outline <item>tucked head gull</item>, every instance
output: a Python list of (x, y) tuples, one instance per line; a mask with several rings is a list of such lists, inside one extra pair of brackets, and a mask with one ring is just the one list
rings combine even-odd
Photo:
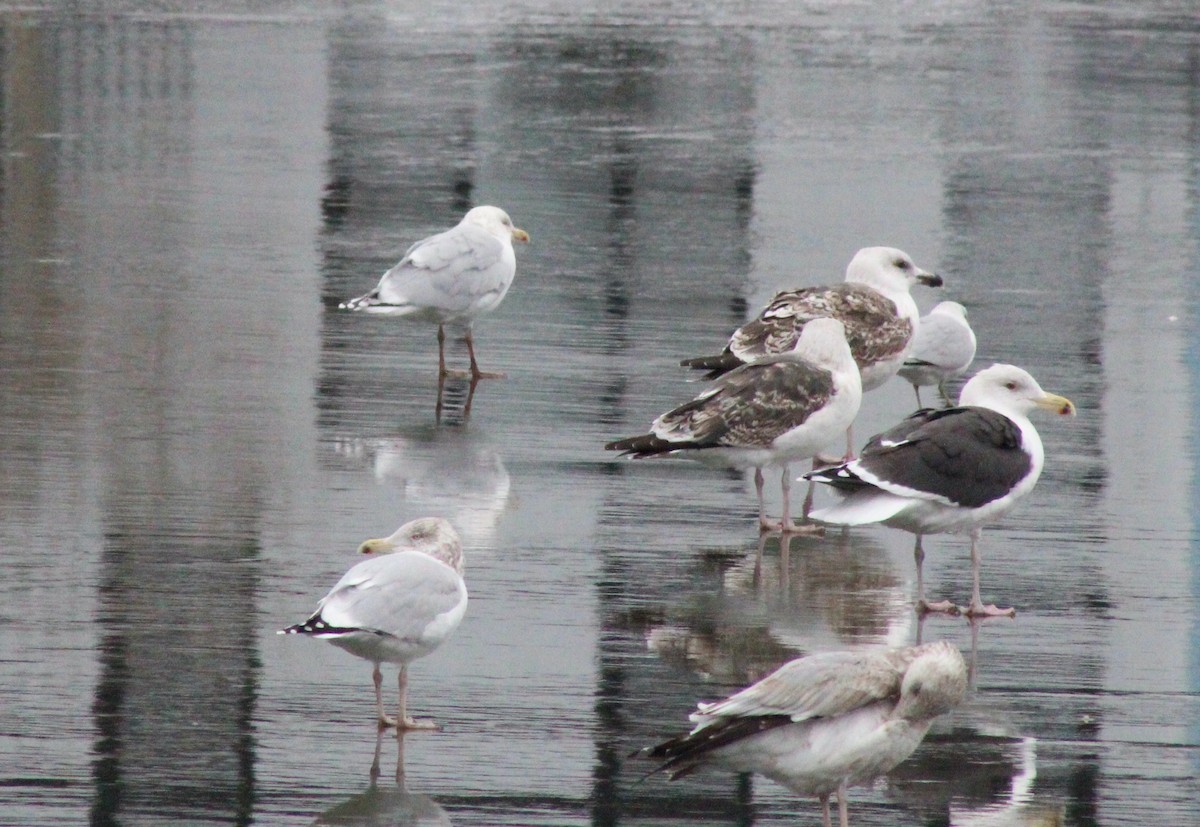
[[(431, 722), (414, 720), (407, 712), (407, 664), (433, 651), (456, 629), (464, 615), (468, 598), (463, 576), (462, 546), (457, 534), (448, 522), (440, 518), (423, 518), (407, 522), (387, 538), (367, 540), (358, 547), (362, 553), (376, 555), (350, 568), (318, 604), (317, 609), (306, 621), (281, 630), (280, 634), (299, 634), (324, 639), (354, 655), (372, 662), (379, 725), (410, 729), (437, 728)], [(380, 665), (384, 662), (399, 664), (399, 715), (394, 719), (383, 710)]]
[(921, 742), (934, 719), (958, 706), (966, 694), (968, 670), (960, 651), (950, 643), (942, 641), (892, 650), (826, 652), (793, 660), (755, 684), (716, 703), (701, 703), (690, 718), (695, 725), (692, 731), (644, 750), (643, 755), (663, 761), (658, 769), (668, 772), (672, 781), (707, 766), (738, 772), (757, 772), (799, 794), (816, 796), (821, 802), (824, 825), (830, 825), (829, 797), (837, 793), (841, 826), (848, 827), (847, 788), (870, 783), (908, 757)]
[(945, 301), (934, 306), (930, 312), (921, 318), (911, 353), (899, 370), (899, 375), (913, 385), (918, 408), (922, 407), (919, 387), (935, 385), (947, 406), (952, 404), (945, 388), (946, 382), (965, 373), (974, 359), (977, 343), (975, 334), (967, 320), (967, 311), (959, 302)]
[(475, 356), (471, 326), (475, 318), (496, 308), (502, 301), (513, 281), (516, 265), (513, 240), (527, 242), (530, 235), (515, 226), (506, 211), (492, 205), (472, 208), (454, 228), (415, 242), (396, 265), (384, 273), (377, 286), (369, 293), (342, 303), (339, 308), (382, 315), (403, 316), (429, 321), (438, 324), (439, 370), (441, 377), (449, 374), (445, 364), (444, 344), (446, 325), (462, 328), (470, 359), (470, 377), (474, 380), (502, 375), (480, 371)]

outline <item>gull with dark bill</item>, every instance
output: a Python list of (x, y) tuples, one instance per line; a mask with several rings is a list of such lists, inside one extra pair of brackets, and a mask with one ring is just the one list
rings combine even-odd
[(980, 538), (983, 527), (1006, 515), (1035, 486), (1044, 464), (1043, 444), (1028, 415), (1038, 408), (1062, 415), (1074, 415), (1076, 409), (1069, 399), (1045, 392), (1028, 372), (1012, 365), (997, 364), (979, 372), (963, 386), (958, 407), (939, 410), (922, 409), (891, 429), (873, 438), (856, 460), (806, 474), (804, 478), (830, 484), (847, 495), (839, 502), (811, 513), (815, 521), (848, 526), (879, 523), (917, 533), (918, 610), (958, 610), (951, 603), (927, 604), (923, 593), (921, 535), (931, 533), (970, 532), (973, 586), (971, 601), (964, 611), (970, 616), (1014, 615), (1015, 609), (985, 605), (980, 598)]
[[(847, 267), (843, 284), (804, 288), (779, 292), (756, 318), (734, 332), (722, 354), (684, 360), (681, 365), (708, 371), (707, 378), (713, 378), (749, 361), (791, 349), (805, 326), (816, 318), (836, 318), (844, 324), (846, 338), (860, 370), (863, 391), (873, 390), (895, 375), (911, 351), (921, 318), (909, 289), (917, 283), (939, 288), (943, 283), (942, 277), (917, 267), (905, 252), (891, 247), (870, 247), (859, 250)], [(853, 456), (852, 434), (847, 427), (847, 457)]]
[[(789, 516), (790, 483), (789, 462), (812, 457), (843, 433), (857, 414), (861, 401), (861, 384), (858, 370), (847, 344), (842, 323), (834, 319), (818, 319), (807, 325), (790, 350), (744, 365), (718, 378), (711, 386), (693, 400), (656, 418), (649, 434), (609, 442), (604, 448), (619, 451), (636, 459), (669, 454), (687, 455), (707, 463), (739, 470), (754, 468), (761, 529), (765, 530), (797, 531)], [(778, 522), (767, 519), (763, 497), (763, 467), (782, 465), (783, 516)]]
[(496, 308), (504, 298), (514, 278), (516, 265), (513, 241), (529, 242), (529, 234), (515, 226), (506, 211), (494, 206), (479, 206), (469, 210), (456, 227), (413, 243), (399, 262), (385, 273), (371, 292), (339, 304), (340, 308), (380, 315), (400, 316), (435, 322), (438, 326), (439, 376), (451, 375), (445, 364), (445, 326), (461, 328), (470, 359), (470, 379), (503, 377), (503, 374), (481, 372), (476, 361), (471, 326), (475, 318)]
[[(465, 614), (468, 598), (463, 575), (462, 545), (457, 533), (445, 519), (423, 518), (407, 522), (387, 538), (366, 540), (359, 547), (360, 553), (376, 555), (350, 568), (319, 603), (315, 612), (304, 622), (281, 630), (279, 634), (297, 634), (320, 638), (374, 664), (373, 676), (379, 726), (403, 729), (437, 729), (432, 722), (414, 720), (407, 712), (407, 664), (434, 651), (457, 627)], [(399, 664), (399, 713), (395, 719), (385, 713), (382, 700), (380, 664), (384, 662)]]
[(757, 683), (719, 702), (701, 703), (689, 719), (696, 725), (692, 731), (642, 751), (642, 755), (663, 760), (657, 771), (666, 771), (672, 781), (707, 766), (738, 772), (757, 772), (799, 794), (817, 796), (822, 806), (823, 825), (830, 827), (829, 796), (837, 794), (841, 827), (848, 827), (847, 788), (871, 783), (911, 755), (927, 733), (933, 720), (957, 707), (966, 695), (968, 668), (959, 650), (946, 641), (890, 650), (820, 653), (790, 661)]
[(967, 320), (967, 310), (959, 302), (945, 301), (934, 306), (930, 312), (921, 319), (911, 354), (904, 362), (898, 374), (913, 385), (918, 408), (922, 407), (919, 387), (935, 385), (947, 407), (953, 405), (946, 390), (946, 382), (965, 373), (974, 359), (977, 343), (975, 334)]

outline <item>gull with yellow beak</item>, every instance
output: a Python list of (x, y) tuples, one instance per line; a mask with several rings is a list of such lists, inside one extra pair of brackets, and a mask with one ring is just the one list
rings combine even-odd
[[(433, 722), (413, 720), (407, 713), (407, 669), (410, 662), (435, 650), (457, 627), (465, 614), (468, 598), (463, 576), (463, 558), (460, 537), (445, 519), (423, 518), (407, 522), (387, 538), (366, 540), (359, 547), (360, 553), (374, 555), (352, 567), (319, 603), (316, 611), (303, 623), (284, 628), (279, 634), (299, 634), (323, 639), (375, 665), (373, 675), (379, 726), (403, 729), (437, 729)], [(385, 714), (382, 701), (380, 664), (384, 662), (399, 664), (399, 715), (395, 718)]]
[(1064, 397), (1045, 392), (1028, 372), (1012, 365), (996, 364), (975, 374), (963, 387), (957, 407), (940, 410), (921, 410), (868, 442), (858, 459), (807, 474), (804, 478), (832, 485), (847, 495), (842, 501), (810, 513), (814, 521), (850, 526), (877, 522), (918, 534), (915, 552), (918, 575), (918, 610), (960, 611), (952, 603), (926, 604), (920, 570), (923, 557), (919, 537), (927, 533), (970, 532), (973, 581), (972, 601), (963, 611), (970, 616), (1015, 615), (1015, 609), (985, 605), (980, 598), (980, 538), (983, 527), (1001, 518), (1034, 488), (1044, 465), (1043, 442), (1027, 416), (1037, 408), (1066, 416), (1075, 415), (1075, 405)]
[(380, 315), (412, 317), (438, 323), (439, 376), (451, 375), (445, 364), (445, 326), (462, 329), (470, 360), (470, 379), (499, 378), (504, 374), (482, 372), (475, 357), (471, 326), (475, 318), (496, 308), (504, 298), (515, 276), (516, 263), (513, 241), (529, 242), (528, 232), (515, 227), (507, 212), (495, 206), (479, 206), (469, 210), (456, 227), (415, 242), (396, 265), (384, 273), (375, 289), (364, 295), (341, 303), (340, 308)]

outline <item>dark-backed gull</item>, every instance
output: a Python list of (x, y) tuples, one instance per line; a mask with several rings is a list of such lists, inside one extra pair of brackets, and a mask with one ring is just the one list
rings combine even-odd
[[(980, 597), (980, 535), (984, 526), (1000, 518), (1033, 489), (1045, 462), (1042, 441), (1027, 415), (1038, 407), (1062, 415), (1074, 415), (1076, 409), (1069, 399), (1045, 392), (1028, 372), (1012, 365), (997, 364), (979, 372), (963, 386), (958, 407), (934, 411), (924, 408), (869, 442), (858, 459), (804, 475), (806, 479), (828, 483), (848, 493), (842, 501), (813, 512), (812, 519), (830, 524), (855, 525), (878, 522), (918, 534), (917, 563), (921, 564), (920, 534), (970, 531), (973, 585), (971, 601), (965, 612), (970, 616), (1011, 615), (1015, 611), (982, 604)], [(923, 593), (918, 596), (919, 609), (949, 609), (948, 604), (933, 606), (925, 602)]]
[(643, 755), (664, 761), (658, 770), (667, 771), (672, 781), (706, 765), (735, 772), (757, 772), (801, 795), (816, 795), (822, 806), (823, 825), (830, 826), (829, 797), (837, 793), (841, 827), (848, 827), (847, 788), (869, 784), (907, 758), (921, 742), (935, 718), (959, 706), (966, 694), (969, 670), (958, 648), (946, 641), (890, 650), (821, 653), (793, 660), (753, 685), (719, 702), (701, 703), (689, 719), (696, 725), (692, 731), (641, 751)]
[(499, 305), (512, 283), (516, 265), (513, 240), (529, 242), (529, 234), (515, 226), (505, 211), (492, 205), (472, 208), (455, 227), (414, 243), (396, 265), (384, 273), (375, 289), (365, 295), (341, 303), (340, 308), (382, 315), (405, 316), (431, 321), (438, 325), (439, 373), (443, 377), (450, 374), (445, 365), (445, 326), (462, 328), (470, 360), (471, 379), (500, 377), (504, 374), (486, 373), (479, 369), (475, 356), (471, 326), (474, 319)]
[(918, 407), (922, 407), (919, 387), (935, 385), (946, 406), (952, 405), (944, 383), (965, 373), (974, 359), (976, 348), (976, 336), (967, 320), (967, 311), (961, 304), (951, 301), (943, 301), (933, 307), (930, 313), (921, 318), (912, 351), (899, 370), (899, 375), (913, 385)]
[[(679, 453), (713, 464), (740, 470), (754, 468), (759, 507), (759, 523), (763, 529), (795, 530), (789, 516), (790, 476), (788, 462), (812, 457), (843, 433), (856, 416), (861, 402), (861, 381), (840, 321), (822, 318), (807, 325), (789, 351), (765, 357), (724, 374), (695, 399), (658, 417), (651, 426), (651, 433), (610, 442), (604, 447), (637, 458)], [(783, 515), (778, 524), (766, 518), (763, 497), (763, 467), (782, 465)]]
[[(281, 630), (280, 634), (300, 634), (320, 638), (374, 664), (373, 676), (379, 725), (408, 729), (435, 729), (433, 722), (413, 720), (407, 713), (407, 664), (432, 652), (457, 628), (467, 608), (468, 596), (463, 577), (463, 556), (460, 538), (448, 522), (440, 518), (423, 518), (407, 522), (388, 538), (366, 540), (358, 547), (361, 553), (378, 555), (352, 566), (319, 603), (316, 612), (304, 622)], [(384, 662), (399, 664), (399, 710), (396, 719), (385, 714), (382, 701), (380, 664)]]

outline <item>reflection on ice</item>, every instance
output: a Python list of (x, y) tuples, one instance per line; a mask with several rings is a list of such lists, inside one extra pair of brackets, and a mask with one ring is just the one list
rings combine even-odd
[(493, 548), (498, 523), (508, 506), (511, 488), (510, 477), (499, 453), (458, 432), (436, 432), (429, 438), (401, 436), (347, 439), (336, 444), (338, 455), (369, 467), (378, 483), (400, 491), (406, 511), (451, 517), (468, 548)]
[(452, 824), (447, 812), (430, 796), (409, 791), (406, 784), (405, 759), (405, 734), (386, 735), (388, 741), (396, 741), (397, 754), (393, 787), (389, 784), (380, 785), (382, 746), (386, 734), (381, 730), (377, 735), (373, 762), (370, 772), (370, 783), (366, 790), (327, 810), (315, 820), (314, 825), (331, 825), (373, 827), (384, 825), (391, 827), (429, 827)]

